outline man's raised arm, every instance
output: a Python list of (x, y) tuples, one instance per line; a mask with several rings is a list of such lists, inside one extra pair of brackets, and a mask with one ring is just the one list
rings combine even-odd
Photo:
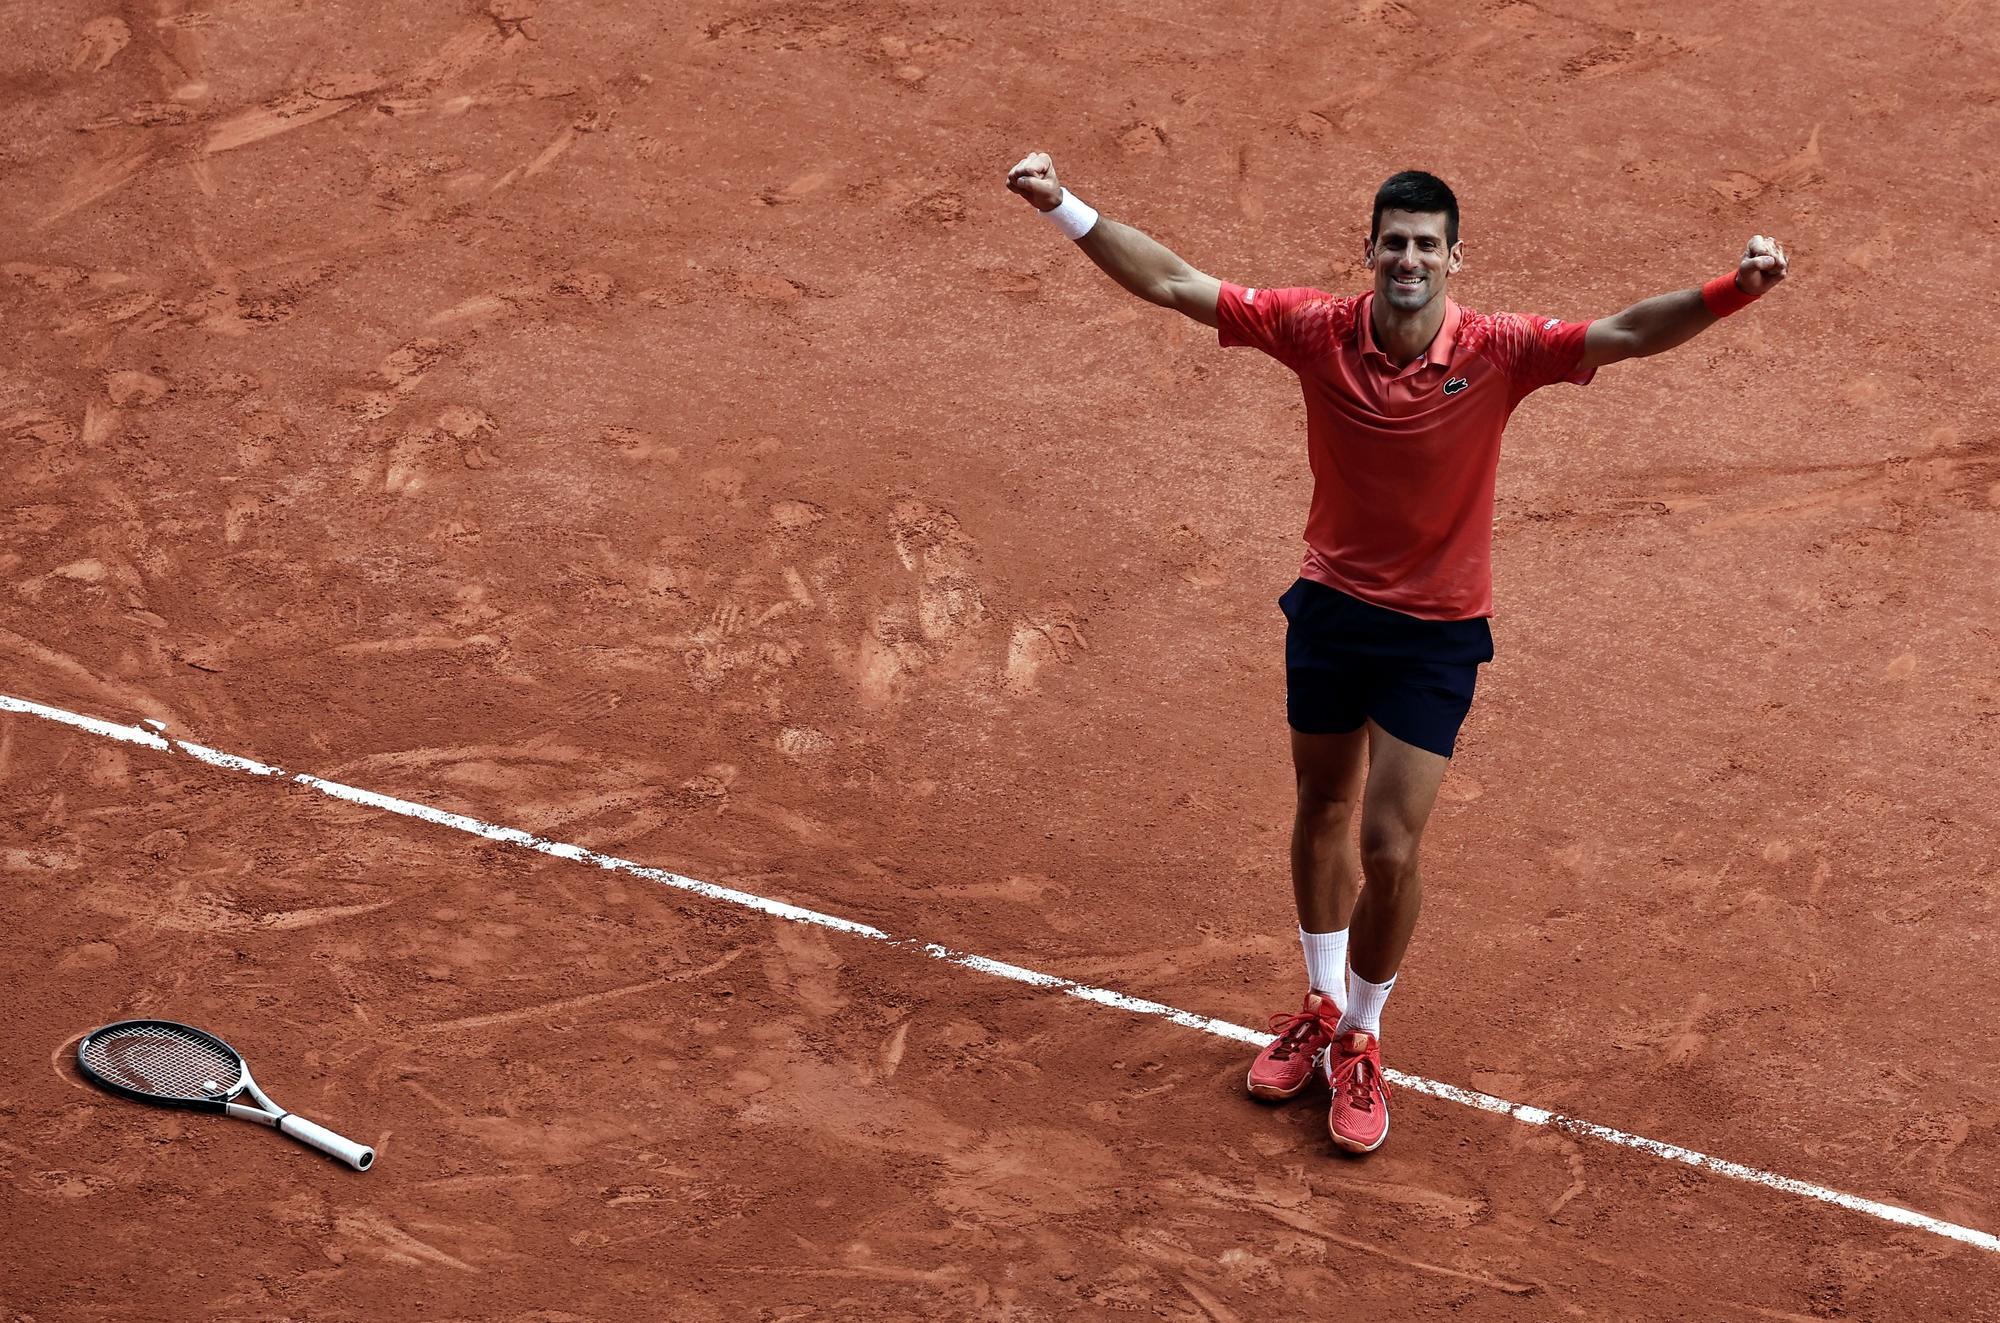
[(1629, 358), (1649, 356), (1680, 345), (1769, 290), (1786, 277), (1788, 264), (1781, 245), (1774, 239), (1753, 235), (1735, 271), (1711, 281), (1701, 288), (1677, 291), (1646, 299), (1614, 315), (1592, 321), (1586, 333), (1581, 368), (1592, 369)]
[(1179, 312), (1211, 328), (1217, 326), (1217, 302), (1221, 281), (1191, 267), (1173, 252), (1134, 228), (1100, 216), (1061, 188), (1048, 153), (1030, 153), (1008, 172), (1008, 188), (1048, 215), (1111, 278), (1128, 291), (1152, 303)]

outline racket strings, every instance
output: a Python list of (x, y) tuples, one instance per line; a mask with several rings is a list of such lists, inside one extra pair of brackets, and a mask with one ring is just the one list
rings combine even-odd
[(115, 1031), (89, 1041), (82, 1056), (87, 1064), (100, 1075), (123, 1086), (165, 1098), (204, 1099), (220, 1097), (231, 1092), (242, 1074), (241, 1060), (222, 1047), (185, 1032), (157, 1025)]

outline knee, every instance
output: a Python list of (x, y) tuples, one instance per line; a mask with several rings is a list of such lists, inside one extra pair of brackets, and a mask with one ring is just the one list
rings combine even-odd
[(1297, 777), (1297, 804), (1301, 816), (1339, 819), (1344, 821), (1350, 817), (1355, 806), (1355, 792), (1352, 784), (1337, 778), (1324, 778), (1307, 773), (1299, 773)]
[(1380, 883), (1399, 888), (1415, 884), (1418, 870), (1418, 837), (1403, 830), (1364, 827), (1360, 850), (1364, 871), (1371, 884)]

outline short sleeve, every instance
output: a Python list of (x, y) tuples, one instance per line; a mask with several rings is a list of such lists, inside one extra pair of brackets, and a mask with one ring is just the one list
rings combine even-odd
[(1584, 386), (1594, 377), (1594, 369), (1581, 368), (1588, 321), (1574, 322), (1552, 317), (1503, 313), (1495, 315), (1491, 342), (1491, 357), (1511, 379), (1516, 396), (1523, 396), (1542, 387), (1562, 382)]
[(1343, 301), (1315, 288), (1248, 288), (1223, 281), (1217, 299), (1218, 343), (1225, 348), (1243, 346), (1257, 348), (1291, 367), (1323, 353), (1335, 306)]

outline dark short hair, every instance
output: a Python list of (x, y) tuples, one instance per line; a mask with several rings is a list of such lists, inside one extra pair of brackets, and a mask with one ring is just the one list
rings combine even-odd
[(1447, 218), (1447, 245), (1458, 243), (1459, 214), (1457, 201), (1452, 191), (1440, 178), (1422, 171), (1407, 170), (1395, 174), (1382, 184), (1374, 199), (1370, 238), (1371, 242), (1378, 238), (1381, 216), (1386, 209), (1418, 213), (1443, 213)]

